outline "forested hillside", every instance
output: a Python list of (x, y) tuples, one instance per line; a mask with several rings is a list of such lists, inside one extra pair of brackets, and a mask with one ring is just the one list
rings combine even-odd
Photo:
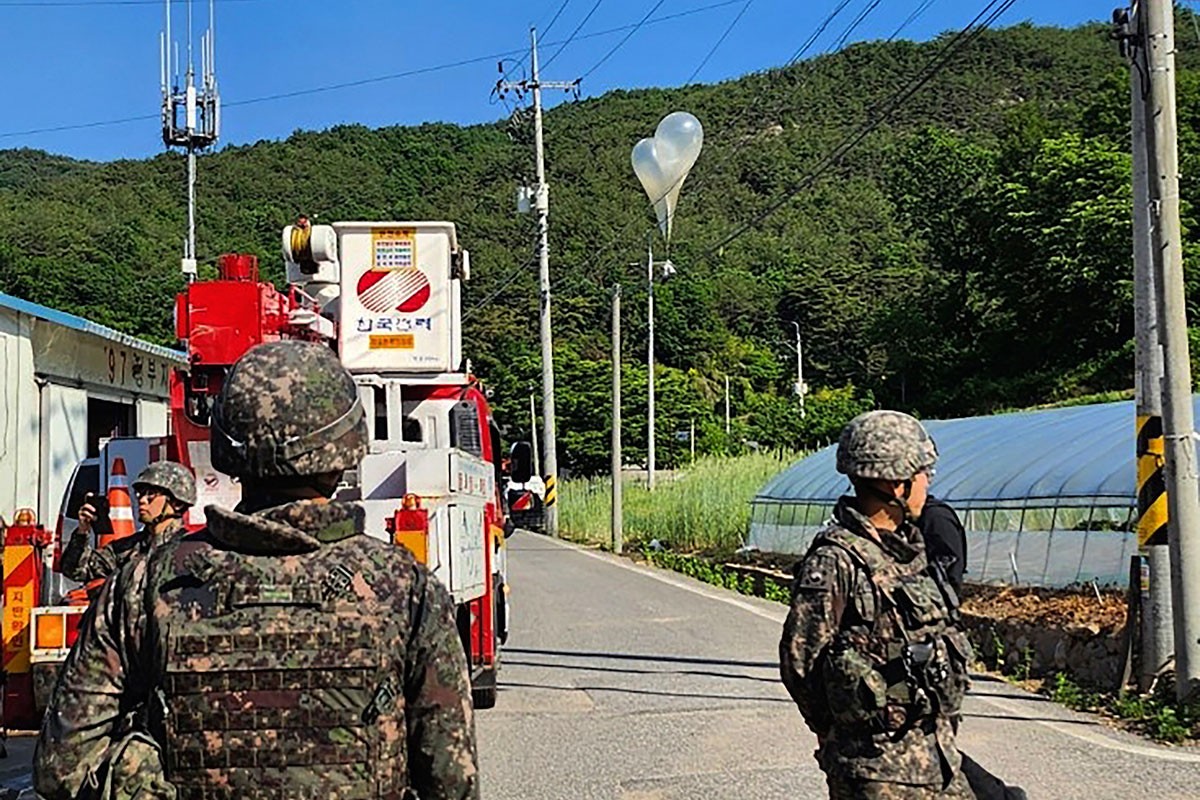
[[(1022, 25), (986, 33), (835, 166), (825, 157), (915, 77), (948, 40), (862, 44), (788, 68), (716, 85), (622, 92), (554, 108), (545, 119), (553, 214), (551, 237), (561, 462), (583, 472), (608, 465), (609, 290), (624, 284), (626, 441), (632, 461), (645, 449), (645, 240), (653, 215), (629, 164), (630, 147), (671, 110), (690, 110), (705, 124), (705, 149), (682, 193), (670, 255), (679, 274), (657, 291), (660, 460), (686, 457), (688, 443), (678, 436), (694, 419), (701, 451), (808, 444), (825, 439), (854, 410), (879, 403), (929, 416), (965, 415), (1132, 386), (1128, 72), (1102, 25), (1066, 30)], [(279, 279), (278, 231), (302, 212), (319, 219), (449, 219), (472, 252), (473, 278), (466, 295), (468, 352), (514, 436), (527, 430), (528, 395), (540, 387), (533, 219), (515, 213), (515, 187), (533, 180), (529, 126), (506, 120), (487, 126), (343, 127), (223, 150), (200, 159), (198, 195), (201, 261), (231, 250), (255, 252)], [(172, 295), (179, 287), (178, 257), (185, 220), (182, 159), (176, 155), (103, 164), (83, 163), (35, 151), (0, 151), (0, 290), (169, 344)], [(1191, 17), (1181, 10), (1179, 96), (1185, 201), (1200, 196), (1200, 64)], [(801, 420), (794, 396), (793, 320), (803, 331), (809, 414)], [(715, 246), (786, 195), (795, 193), (778, 211), (720, 248)], [(725, 375), (732, 377), (733, 432), (725, 435), (723, 395)], [(1194, 206), (1184, 203), (1191, 264), (1198, 252)]]

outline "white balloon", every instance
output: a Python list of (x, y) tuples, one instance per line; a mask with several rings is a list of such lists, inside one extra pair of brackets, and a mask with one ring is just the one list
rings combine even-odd
[(678, 196), (682, 185), (699, 156), (703, 142), (703, 130), (698, 118), (686, 112), (674, 112), (661, 119), (653, 139), (642, 139), (635, 146), (631, 155), (633, 168), (653, 204), (660, 228), (665, 238), (669, 240)]

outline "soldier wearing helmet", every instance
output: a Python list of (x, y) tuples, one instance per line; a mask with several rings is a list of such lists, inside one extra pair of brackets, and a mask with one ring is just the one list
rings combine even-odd
[(466, 662), (449, 594), (408, 551), (365, 536), (362, 507), (330, 500), (345, 469), (355, 468), (367, 450), (367, 427), (355, 384), (330, 349), (316, 344), (290, 341), (260, 345), (239, 359), (227, 377), (212, 415), (212, 465), (242, 481), (243, 500), (235, 510), (206, 507), (207, 528), (166, 542), (147, 557), (129, 562), (102, 590), (63, 668), (41, 730), (34, 760), (34, 786), (43, 798), (73, 798), (88, 790), (106, 798), (479, 798), (473, 716)]
[(817, 760), (826, 775), (831, 799), (975, 798), (962, 773), (953, 724), (965, 693), (970, 646), (958, 626), (957, 597), (928, 568), (922, 541), (914, 522), (921, 515), (938, 452), (930, 436), (914, 417), (895, 411), (872, 411), (856, 417), (843, 430), (837, 448), (836, 469), (850, 479), (854, 492), (838, 500), (832, 518), (794, 569), (791, 606), (780, 645), (781, 675), (804, 719), (818, 738)]
[(120, 539), (103, 548), (93, 548), (88, 540), (98, 511), (90, 499), (79, 508), (79, 524), (63, 552), (60, 564), (62, 573), (71, 579), (83, 583), (105, 578), (114, 573), (134, 555), (147, 553), (156, 542), (160, 542), (181, 530), (183, 515), (196, 503), (196, 488), (193, 473), (182, 464), (169, 461), (160, 461), (149, 464), (132, 484), (138, 500), (138, 517), (143, 526), (136, 534)]

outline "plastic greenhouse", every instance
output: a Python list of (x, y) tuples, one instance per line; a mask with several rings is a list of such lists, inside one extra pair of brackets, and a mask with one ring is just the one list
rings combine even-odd
[[(1131, 557), (1139, 551), (1136, 536), (1135, 409), (1132, 401), (958, 419), (926, 422), (941, 454), (930, 492), (951, 504), (962, 519), (968, 535), (968, 581), (1058, 587), (1095, 582), (1101, 585), (1125, 585)], [(802, 553), (828, 516), (837, 497), (849, 490), (848, 480), (834, 471), (834, 445), (801, 460), (771, 480), (753, 500), (748, 546), (779, 553)]]

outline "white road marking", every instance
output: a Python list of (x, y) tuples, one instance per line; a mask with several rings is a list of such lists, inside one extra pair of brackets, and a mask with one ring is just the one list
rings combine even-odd
[[(1200, 764), (1200, 754), (1158, 747), (1125, 743), (1096, 732), (1081, 728), (1077, 723), (1061, 722), (1029, 717), (1021, 706), (996, 697), (973, 694), (972, 698), (1001, 710), (1015, 718), (1035, 723), (1087, 743), (1137, 756), (1179, 762)], [(671, 573), (634, 564), (620, 557), (590, 550), (568, 542), (546, 537), (544, 540), (613, 566), (627, 570), (703, 597), (731, 605), (757, 616), (782, 625), (787, 613), (782, 607), (777, 614), (739, 599), (710, 590), (704, 585), (686, 578), (677, 578)]]

